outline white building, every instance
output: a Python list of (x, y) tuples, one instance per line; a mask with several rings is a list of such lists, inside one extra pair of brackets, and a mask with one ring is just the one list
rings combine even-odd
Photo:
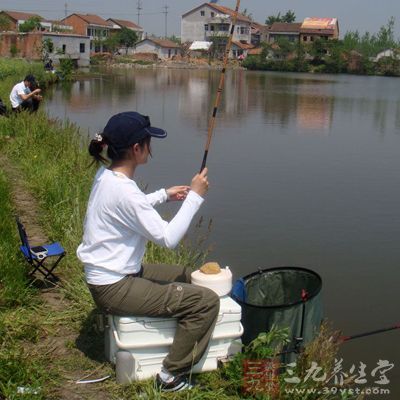
[(180, 46), (176, 43), (166, 39), (162, 39), (149, 37), (135, 44), (135, 53), (150, 53), (157, 54), (159, 59), (168, 59), (180, 54)]
[[(212, 3), (203, 3), (203, 4), (189, 11), (182, 15), (181, 24), (181, 37), (182, 43), (197, 41), (209, 41), (216, 37), (224, 38), (229, 36), (231, 25), (235, 11), (229, 8)], [(251, 21), (246, 15), (238, 14), (233, 37), (234, 41), (245, 43), (251, 43)]]
[(77, 67), (85, 67), (90, 65), (90, 39), (88, 36), (69, 34), (43, 32), (43, 40), (50, 39), (52, 44), (52, 51), (48, 55), (55, 65), (59, 64), (59, 60), (63, 58), (69, 58), (75, 63)]

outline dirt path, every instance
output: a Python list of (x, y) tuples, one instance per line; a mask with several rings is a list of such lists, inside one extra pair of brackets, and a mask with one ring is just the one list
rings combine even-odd
[[(0, 167), (5, 173), (10, 183), (11, 194), (14, 211), (24, 225), (28, 234), (31, 245), (43, 244), (48, 242), (48, 238), (39, 223), (40, 215), (38, 201), (30, 191), (27, 186), (22, 173), (6, 156), (0, 154)], [(45, 350), (47, 354), (51, 354), (51, 358), (59, 360), (64, 358), (75, 357), (86, 358), (85, 354), (77, 349), (71, 350), (70, 343), (75, 343), (80, 334), (67, 327), (57, 327), (53, 335), (49, 335), (42, 339), (36, 346), (39, 352)], [(62, 386), (57, 393), (56, 398), (61, 400), (88, 399), (94, 399), (105, 400), (110, 397), (102, 391), (100, 386), (94, 385), (78, 385), (74, 382), (88, 374), (87, 370), (78, 367), (72, 371), (70, 369), (62, 378)], [(52, 312), (57, 312), (65, 309), (70, 306), (70, 302), (64, 297), (60, 288), (59, 284), (47, 284), (40, 280), (40, 296), (47, 304), (47, 309)], [(61, 283), (63, 279), (62, 273), (56, 269), (55, 273), (60, 279)], [(38, 280), (42, 279), (42, 275), (38, 274)], [(102, 365), (100, 363), (99, 368), (101, 374)]]

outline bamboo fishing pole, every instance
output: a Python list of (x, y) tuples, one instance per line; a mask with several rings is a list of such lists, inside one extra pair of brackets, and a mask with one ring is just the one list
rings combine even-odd
[(202, 164), (200, 170), (200, 172), (205, 168), (209, 149), (210, 147), (211, 140), (215, 125), (217, 111), (220, 104), (223, 88), (224, 86), (225, 74), (233, 37), (235, 26), (237, 21), (238, 13), (240, 5), (240, 0), (237, 0), (235, 11), (233, 16), (231, 28), (229, 38), (225, 50), (223, 65), (216, 97), (213, 110), (212, 115), (209, 122), (207, 140), (204, 153)]

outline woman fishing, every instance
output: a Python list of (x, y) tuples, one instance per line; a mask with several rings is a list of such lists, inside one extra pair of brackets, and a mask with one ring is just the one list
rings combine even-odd
[[(137, 315), (153, 317), (176, 317), (178, 324), (173, 343), (160, 371), (156, 378), (157, 386), (164, 391), (176, 391), (191, 387), (186, 377), (191, 367), (199, 361), (207, 347), (219, 312), (219, 298), (212, 290), (190, 284), (190, 270), (182, 266), (142, 264), (147, 240), (168, 248), (174, 248), (186, 233), (193, 218), (203, 202), (208, 188), (207, 167), (193, 177), (190, 186), (176, 186), (145, 195), (139, 188), (134, 180), (137, 167), (146, 163), (151, 153), (150, 138), (165, 138), (168, 132), (151, 126), (149, 117), (133, 112), (122, 112), (111, 117), (102, 133), (89, 143), (89, 152), (97, 162), (108, 163), (102, 152), (107, 146), (107, 156), (110, 161), (109, 167), (102, 166), (95, 176), (88, 204), (84, 227), (83, 240), (77, 250), (77, 255), (84, 265), (86, 281), (97, 306), (107, 314), (124, 315)], [(166, 201), (182, 201), (182, 205), (170, 222), (163, 220), (154, 207)]]

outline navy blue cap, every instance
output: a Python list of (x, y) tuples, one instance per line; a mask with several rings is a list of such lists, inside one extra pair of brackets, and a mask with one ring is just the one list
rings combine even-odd
[(148, 136), (160, 138), (164, 138), (168, 135), (165, 130), (151, 126), (149, 117), (133, 111), (123, 112), (111, 117), (103, 131), (103, 137), (107, 138), (108, 142), (116, 148), (123, 148), (128, 147), (138, 142)]

